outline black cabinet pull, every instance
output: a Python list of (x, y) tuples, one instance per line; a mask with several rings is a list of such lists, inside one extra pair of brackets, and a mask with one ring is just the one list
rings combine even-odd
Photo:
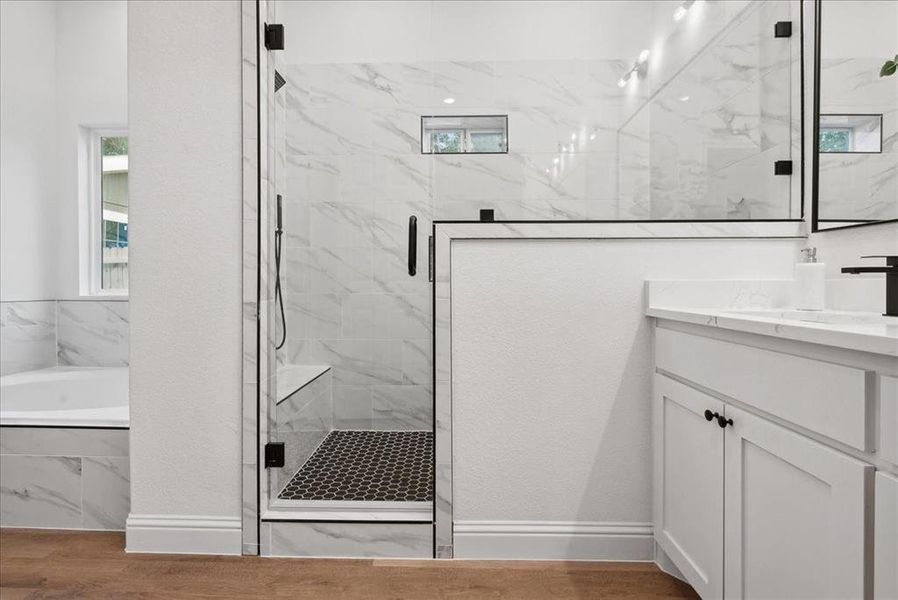
[(411, 277), (416, 275), (417, 249), (417, 218), (413, 214), (409, 219), (408, 256), (408, 273)]
[(720, 427), (725, 429), (729, 425), (733, 425), (733, 421), (730, 417), (729, 419), (721, 415), (717, 415), (717, 422)]
[(706, 409), (704, 412), (704, 416), (706, 420), (710, 422), (711, 421), (719, 417), (719, 414), (715, 412), (713, 413), (709, 410)]

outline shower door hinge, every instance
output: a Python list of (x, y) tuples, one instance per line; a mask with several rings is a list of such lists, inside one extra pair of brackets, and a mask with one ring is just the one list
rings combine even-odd
[(792, 21), (780, 21), (775, 23), (775, 38), (790, 38), (792, 35)]
[(277, 468), (284, 467), (285, 463), (285, 444), (282, 442), (271, 442), (265, 444), (264, 451), (264, 463), (266, 468)]
[(264, 42), (267, 50), (283, 50), (285, 46), (284, 39), (284, 25), (280, 24), (265, 24), (264, 31)]
[(792, 175), (793, 171), (793, 164), (791, 160), (779, 160), (775, 161), (774, 168), (774, 175)]
[(428, 237), (428, 281), (433, 283), (434, 279), (434, 270), (435, 266), (434, 262), (434, 238), (432, 235)]

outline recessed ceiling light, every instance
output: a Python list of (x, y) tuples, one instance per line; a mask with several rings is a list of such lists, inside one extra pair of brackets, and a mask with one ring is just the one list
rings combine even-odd
[(456, 99), (450, 97), (443, 99), (443, 101), (446, 104), (452, 104), (456, 101), (454, 100)]

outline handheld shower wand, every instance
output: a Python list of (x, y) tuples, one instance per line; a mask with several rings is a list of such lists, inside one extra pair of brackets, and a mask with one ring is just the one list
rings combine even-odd
[(281, 340), (274, 348), (279, 351), (285, 345), (287, 334), (286, 320), (280, 278), (281, 255), (283, 230), (282, 215), (282, 197), (279, 193), (276, 197), (276, 218), (275, 241), (275, 259), (276, 267), (275, 290), (275, 300), (279, 307), (282, 333)]

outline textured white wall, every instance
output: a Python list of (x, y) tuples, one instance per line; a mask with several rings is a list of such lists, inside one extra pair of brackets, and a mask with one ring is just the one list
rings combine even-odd
[(87, 261), (89, 256), (88, 237), (79, 233), (88, 229), (88, 221), (79, 222), (79, 142), (79, 127), (127, 127), (127, 18), (128, 4), (123, 0), (110, 0), (73, 1), (57, 2), (56, 41), (56, 70), (55, 79), (57, 94), (56, 118), (57, 172), (56, 212), (58, 220), (58, 229), (54, 244), (57, 253), (54, 258), (58, 269), (57, 298), (73, 298), (79, 296), (79, 260)]
[(56, 18), (55, 2), (0, 1), (0, 174), (0, 301), (55, 299), (55, 235), (56, 231), (55, 170), (56, 149), (55, 138), (55, 38), (46, 32), (54, 30)]
[[(241, 49), (240, 4), (233, 1), (199, 2), (132, 2), (128, 16), (131, 212), (131, 515), (240, 517), (241, 304)], [(239, 553), (239, 530), (233, 550)]]
[(481, 240), (452, 242), (453, 491), (455, 520), (501, 520), (647, 522), (651, 520), (650, 404), (653, 360), (650, 322), (643, 314), (643, 282), (650, 278), (790, 278), (797, 240)]

